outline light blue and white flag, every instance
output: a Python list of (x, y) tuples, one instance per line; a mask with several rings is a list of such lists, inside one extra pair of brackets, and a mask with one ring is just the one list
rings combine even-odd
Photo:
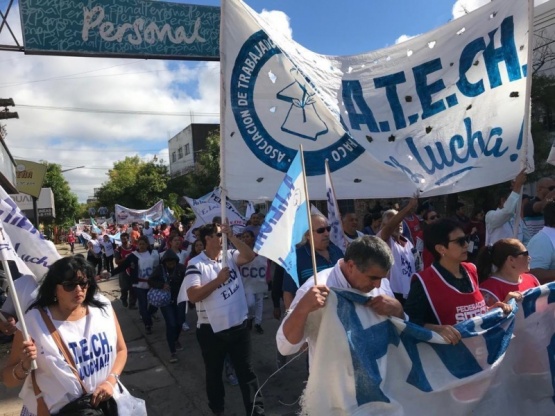
[(312, 339), (317, 330), (318, 338), (313, 348), (309, 380), (302, 400), (303, 414), (348, 415), (414, 416), (444, 414), (455, 416), (494, 414), (515, 415), (555, 415), (554, 390), (555, 370), (555, 324), (553, 317), (555, 310), (555, 282), (527, 291), (517, 310), (506, 317), (498, 307), (486, 314), (455, 325), (462, 336), (462, 341), (455, 345), (448, 344), (436, 333), (402, 320), (377, 315), (365, 305), (368, 298), (352, 291), (332, 290), (321, 312), (310, 314), (306, 335)]
[(309, 227), (309, 222), (307, 206), (308, 200), (305, 191), (301, 158), (302, 153), (298, 152), (291, 164), (267, 214), (259, 232), (254, 249), (259, 255), (269, 258), (284, 268), (299, 286), (299, 281), (297, 273), (296, 244), (300, 242), (303, 236)]
[(341, 215), (339, 211), (336, 197), (327, 160), (325, 164), (326, 178), (326, 192), (328, 215), (328, 222), (331, 227), (330, 234), (330, 241), (338, 247), (345, 253), (348, 244), (345, 238), (345, 235), (342, 226)]

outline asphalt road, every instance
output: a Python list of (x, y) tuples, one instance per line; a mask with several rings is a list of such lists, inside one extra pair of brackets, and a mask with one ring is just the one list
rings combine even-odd
[[(192, 329), (181, 334), (180, 341), (185, 349), (177, 353), (179, 359), (178, 363), (169, 363), (169, 351), (165, 338), (165, 325), (160, 313), (160, 321), (154, 323), (152, 335), (146, 335), (137, 310), (124, 309), (118, 299), (119, 289), (116, 278), (99, 284), (103, 293), (111, 299), (122, 328), (129, 352), (126, 366), (122, 375), (122, 381), (133, 394), (146, 400), (149, 416), (176, 415), (208, 416), (212, 414), (207, 405), (204, 377), (204, 364), (195, 334), (196, 316), (194, 310), (189, 312), (187, 320)], [(272, 300), (267, 298), (264, 302), (264, 312), (262, 325), (265, 334), (252, 333), (253, 357), (254, 367), (260, 383), (268, 416), (293, 416), (299, 411), (298, 400), (302, 392), (307, 375), (305, 353), (276, 373), (276, 355), (275, 336), (279, 323), (272, 315)], [(8, 390), (0, 384), (0, 416), (12, 416), (19, 415), (21, 403), (17, 396), (17, 389)], [(239, 386), (233, 386), (226, 382), (226, 416), (245, 415)], [(8, 348), (6, 344), (0, 351), (0, 367), (4, 363)], [(68, 255), (67, 246), (57, 246), (61, 255)]]

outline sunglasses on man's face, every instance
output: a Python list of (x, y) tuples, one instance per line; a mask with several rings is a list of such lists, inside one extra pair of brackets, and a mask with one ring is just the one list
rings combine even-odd
[(470, 239), (471, 238), (467, 235), (455, 239), (449, 240), (449, 243), (454, 242), (458, 244), (459, 246), (463, 247), (469, 243)]
[(314, 230), (315, 232), (319, 234), (323, 234), (325, 231), (330, 232), (331, 228), (331, 226), (327, 226), (325, 227), (321, 227)]
[(527, 251), (521, 251), (523, 252), (516, 253), (516, 254), (512, 256), (514, 257), (523, 256), (527, 257), (529, 256), (529, 252)]
[(84, 280), (77, 282), (71, 281), (67, 281), (60, 283), (65, 291), (68, 292), (73, 292), (76, 288), (78, 285), (82, 290), (86, 290), (90, 284), (88, 280)]

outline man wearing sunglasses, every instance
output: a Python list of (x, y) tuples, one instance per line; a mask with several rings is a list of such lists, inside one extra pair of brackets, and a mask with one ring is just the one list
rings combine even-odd
[[(330, 241), (330, 233), (331, 227), (328, 222), (327, 218), (320, 214), (311, 215), (312, 234), (316, 258), (317, 272), (333, 267), (343, 256), (343, 252)], [(309, 231), (306, 232), (306, 242), (296, 249), (297, 262), (297, 275), (299, 279), (299, 287), (303, 285), (309, 278), (313, 276), (313, 270)], [(285, 309), (289, 309), (298, 288), (292, 277), (286, 272), (283, 281), (283, 297)]]

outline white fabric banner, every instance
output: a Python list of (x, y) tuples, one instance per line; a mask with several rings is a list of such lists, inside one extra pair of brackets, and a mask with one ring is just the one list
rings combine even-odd
[(302, 401), (304, 415), (397, 415), (423, 416), (445, 414), (452, 416), (496, 414), (494, 415), (555, 415), (554, 390), (555, 363), (553, 359), (555, 348), (555, 322), (552, 317), (555, 312), (555, 282), (528, 291), (517, 312), (505, 317), (498, 307), (485, 315), (456, 325), (463, 338), (457, 346), (447, 345), (440, 336), (424, 328), (398, 319), (378, 316), (363, 303), (368, 299), (351, 291), (332, 290), (323, 311), (310, 316), (307, 325), (308, 331), (318, 331), (318, 338), (310, 366), (310, 375)]
[(130, 224), (133, 222), (141, 222), (148, 221), (154, 224), (160, 221), (164, 214), (164, 204), (163, 200), (159, 200), (155, 205), (148, 209), (142, 210), (131, 209), (117, 204), (115, 206), (116, 224)]
[(23, 274), (33, 274), (35, 278), (40, 280), (46, 273), (51, 264), (61, 258), (55, 246), (52, 242), (45, 239), (41, 234), (24, 215), (4, 189), (0, 187), (0, 230), (2, 243), (0, 252), (3, 259), (16, 261), (19, 271)]
[(325, 200), (324, 161), (328, 158), (338, 199), (403, 197), (413, 195), (418, 191), (422, 197), (458, 192), (510, 180), (522, 169), (524, 150), (527, 145), (528, 166), (532, 166), (532, 143), (523, 132), (528, 43), (528, 2), (518, 0), (494, 1), (433, 31), (385, 49), (353, 56), (325, 56), (310, 51), (278, 32), (240, 0), (229, 0), (222, 3), (221, 55), (224, 104), (221, 152), (226, 161), (222, 174), (230, 199), (271, 199), (300, 144), (304, 146), (306, 172), (311, 199)]
[(339, 211), (336, 197), (330, 172), (326, 163), (326, 194), (328, 214), (328, 222), (331, 227), (330, 234), (330, 241), (338, 247), (345, 253), (348, 244), (342, 227), (341, 215)]
[[(195, 214), (196, 218), (193, 225), (188, 231), (185, 237), (187, 241), (194, 242), (194, 237), (192, 234), (192, 230), (206, 224), (212, 223), (214, 216), (221, 216), (221, 190), (218, 188), (208, 194), (207, 194), (198, 199), (194, 199), (187, 197), (184, 197)], [(226, 217), (234, 233), (238, 233), (241, 232), (246, 224), (246, 220), (229, 200), (226, 203)]]
[(300, 151), (294, 158), (277, 193), (260, 229), (255, 245), (254, 251), (282, 266), (299, 286), (299, 279), (297, 273), (296, 245), (301, 241), (304, 234), (309, 228), (309, 222), (307, 205), (308, 201), (304, 186), (303, 173)]

